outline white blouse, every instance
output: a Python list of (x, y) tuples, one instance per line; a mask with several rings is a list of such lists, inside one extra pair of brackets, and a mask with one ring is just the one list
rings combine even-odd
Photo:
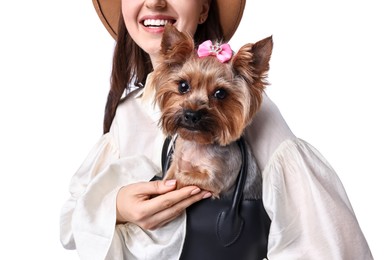
[[(160, 229), (152, 231), (144, 230), (132, 223), (116, 225), (116, 196), (120, 187), (132, 183), (149, 180), (161, 172), (160, 159), (164, 137), (158, 126), (160, 112), (153, 102), (154, 90), (147, 84), (145, 88), (134, 91), (119, 105), (110, 131), (101, 138), (73, 177), (70, 184), (70, 197), (63, 207), (61, 215), (61, 242), (66, 249), (77, 249), (80, 259), (97, 260), (101, 259), (114, 260), (126, 259), (165, 260), (179, 259), (185, 236), (186, 215), (184, 214)], [(268, 248), (268, 259), (349, 260), (366, 260), (373, 259), (368, 245), (360, 228), (342, 184), (333, 169), (317, 150), (304, 141), (295, 137), (286, 124), (279, 111), (265, 93), (262, 107), (245, 134), (261, 169), (263, 180), (263, 199), (265, 208), (271, 220)]]

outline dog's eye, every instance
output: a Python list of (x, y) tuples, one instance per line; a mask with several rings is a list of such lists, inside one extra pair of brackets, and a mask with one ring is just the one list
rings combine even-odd
[(226, 98), (227, 94), (227, 91), (224, 89), (219, 89), (215, 91), (214, 96), (217, 99), (221, 99), (221, 100)]
[(178, 90), (181, 94), (185, 94), (185, 93), (189, 92), (190, 88), (190, 86), (187, 81), (180, 81), (178, 85)]

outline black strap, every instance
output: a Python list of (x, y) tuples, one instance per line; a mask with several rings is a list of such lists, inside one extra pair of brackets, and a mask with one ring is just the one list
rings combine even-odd
[(221, 212), (218, 218), (217, 223), (217, 234), (220, 241), (223, 246), (229, 246), (237, 240), (241, 233), (244, 224), (244, 220), (241, 217), (239, 213), (239, 207), (241, 203), (243, 196), (244, 189), (247, 175), (247, 152), (245, 143), (241, 137), (237, 142), (241, 152), (242, 162), (235, 190), (233, 194), (232, 203), (231, 207)]
[(167, 136), (165, 140), (163, 145), (161, 158), (162, 172), (162, 177), (163, 179), (169, 167), (171, 161), (171, 157), (173, 152), (173, 148), (172, 150), (171, 148), (168, 154), (168, 149), (171, 142), (172, 138), (171, 136)]
[(171, 136), (167, 136), (165, 140), (163, 145), (161, 157), (162, 175), (161, 177), (156, 175), (150, 180), (153, 181), (162, 180), (164, 177), (169, 167), (171, 161), (171, 157), (173, 152), (173, 149), (170, 150), (168, 154), (168, 149), (172, 138)]

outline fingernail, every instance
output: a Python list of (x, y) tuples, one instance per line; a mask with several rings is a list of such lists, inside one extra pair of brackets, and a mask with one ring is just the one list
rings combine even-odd
[(190, 194), (193, 195), (197, 194), (202, 190), (199, 188), (194, 189)]
[(211, 197), (213, 195), (209, 192), (208, 192), (203, 196), (203, 200), (204, 199)]
[(176, 180), (167, 180), (165, 183), (166, 186), (175, 186), (176, 184)]

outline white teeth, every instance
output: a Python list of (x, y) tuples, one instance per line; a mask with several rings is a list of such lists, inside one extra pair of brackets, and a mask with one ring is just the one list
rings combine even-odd
[(169, 22), (168, 20), (154, 19), (146, 19), (146, 21), (145, 19), (143, 23), (144, 25), (145, 26), (164, 26)]

